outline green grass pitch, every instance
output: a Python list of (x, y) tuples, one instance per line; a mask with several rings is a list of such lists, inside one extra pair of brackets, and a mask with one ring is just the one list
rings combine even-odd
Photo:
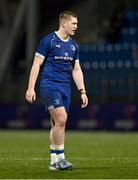
[(49, 159), (49, 154), (48, 131), (11, 131), (1, 130), (0, 135), (0, 178), (3, 179), (138, 179), (138, 133), (125, 133), (109, 132), (83, 132), (66, 131), (66, 139), (65, 150), (67, 159), (72, 162), (75, 166), (74, 170), (63, 171), (48, 171)]

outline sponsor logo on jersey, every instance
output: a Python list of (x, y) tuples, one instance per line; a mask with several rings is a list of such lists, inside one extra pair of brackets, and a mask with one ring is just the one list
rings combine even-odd
[(71, 45), (71, 50), (75, 51), (76, 50), (74, 45)]
[(56, 44), (56, 47), (59, 48), (61, 47), (60, 44)]
[(55, 59), (58, 60), (71, 60), (72, 62), (73, 58), (72, 57), (64, 56), (55, 56)]

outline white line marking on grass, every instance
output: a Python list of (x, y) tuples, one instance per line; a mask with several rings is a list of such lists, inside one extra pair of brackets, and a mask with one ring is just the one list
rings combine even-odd
[[(106, 158), (102, 157), (96, 157), (98, 158), (92, 157), (94, 158), (90, 157), (91, 158), (85, 157), (76, 157), (72, 158), (68, 158), (68, 159), (73, 160), (135, 160), (138, 158), (134, 158), (122, 157), (123, 158), (115, 157), (106, 157), (108, 158), (104, 157)], [(24, 160), (39, 161), (50, 160), (50, 158), (36, 158), (38, 157), (31, 158), (27, 157), (29, 158), (24, 157), (26, 158), (14, 157), (1, 157), (0, 160), (12, 160), (10, 161), (14, 160), (21, 161), (19, 160)]]

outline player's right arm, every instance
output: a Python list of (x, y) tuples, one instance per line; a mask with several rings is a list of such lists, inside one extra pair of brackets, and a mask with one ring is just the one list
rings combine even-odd
[(31, 70), (29, 79), (28, 88), (26, 92), (26, 99), (29, 103), (33, 103), (34, 100), (35, 102), (36, 97), (35, 88), (36, 80), (37, 80), (40, 69), (40, 67), (42, 64), (44, 60), (44, 59), (41, 58), (37, 56), (35, 56)]

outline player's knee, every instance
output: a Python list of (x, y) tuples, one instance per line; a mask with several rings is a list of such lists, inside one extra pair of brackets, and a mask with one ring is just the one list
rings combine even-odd
[(67, 115), (63, 113), (57, 115), (55, 120), (55, 124), (59, 126), (65, 126), (67, 119)]

